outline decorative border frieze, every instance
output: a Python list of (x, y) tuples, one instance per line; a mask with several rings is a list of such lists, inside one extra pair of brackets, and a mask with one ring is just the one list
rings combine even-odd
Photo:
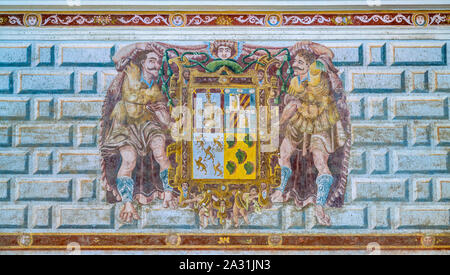
[(0, 13), (0, 27), (10, 26), (21, 27), (87, 27), (110, 26), (119, 27), (124, 26), (179, 27), (233, 26), (272, 27), (317, 26), (411, 26), (420, 27), (450, 25), (450, 11), (410, 11), (388, 12), (357, 11), (353, 12), (272, 12), (267, 12), (177, 12), (138, 12), (134, 13), (124, 12), (120, 13), (114, 12), (84, 12), (74, 13), (70, 12), (16, 13)]

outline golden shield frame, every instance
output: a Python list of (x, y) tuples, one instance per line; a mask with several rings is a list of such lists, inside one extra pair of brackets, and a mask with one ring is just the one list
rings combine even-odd
[[(223, 199), (227, 200), (231, 197), (233, 190), (247, 192), (252, 186), (256, 186), (261, 194), (261, 186), (265, 184), (269, 188), (280, 186), (281, 170), (277, 163), (272, 165), (272, 158), (279, 155), (279, 149), (275, 148), (269, 152), (261, 152), (261, 139), (270, 140), (271, 134), (271, 126), (265, 127), (266, 131), (261, 134), (261, 113), (265, 116), (264, 123), (271, 123), (271, 112), (261, 112), (261, 106), (268, 106), (269, 100), (278, 87), (278, 80), (274, 77), (270, 78), (267, 71), (271, 65), (276, 65), (279, 61), (274, 59), (270, 60), (265, 56), (259, 59), (263, 65), (239, 74), (224, 66), (215, 72), (203, 72), (195, 68), (186, 68), (185, 65), (191, 65), (187, 59), (178, 57), (169, 60), (169, 64), (176, 64), (179, 72), (179, 78), (170, 80), (170, 95), (177, 99), (175, 108), (184, 108), (190, 117), (182, 119), (183, 111), (175, 112), (176, 128), (179, 132), (185, 132), (184, 139), (175, 138), (175, 142), (168, 146), (167, 153), (169, 157), (175, 155), (176, 168), (169, 168), (169, 185), (181, 191), (183, 183), (188, 183), (190, 188), (197, 186), (199, 190), (214, 194), (219, 200)], [(193, 142), (194, 112), (193, 99), (197, 89), (219, 89), (224, 90), (234, 88), (241, 89), (246, 88), (255, 89), (255, 105), (257, 118), (256, 141), (256, 179), (195, 179), (193, 175), (193, 163), (192, 159), (193, 149)], [(264, 71), (264, 80), (262, 86), (259, 82), (256, 69)], [(186, 84), (182, 78), (182, 72), (189, 70), (189, 80)], [(264, 199), (260, 196), (260, 202), (264, 207), (270, 201)]]

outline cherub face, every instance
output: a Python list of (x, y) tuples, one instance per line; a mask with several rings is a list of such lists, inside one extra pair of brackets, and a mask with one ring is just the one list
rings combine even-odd
[(423, 244), (426, 246), (432, 246), (434, 241), (432, 237), (430, 236), (425, 236), (423, 239)]
[(173, 20), (174, 25), (179, 26), (181, 26), (183, 23), (183, 17), (179, 15), (178, 15), (174, 17)]
[(232, 49), (230, 47), (224, 46), (219, 46), (217, 54), (220, 59), (227, 59), (231, 58), (232, 53)]
[(175, 235), (170, 235), (167, 240), (168, 240), (168, 243), (172, 245), (173, 245), (177, 244), (178, 240), (178, 237)]
[(278, 22), (278, 18), (275, 16), (270, 16), (269, 19), (270, 24), (272, 25), (276, 25)]
[(425, 19), (424, 16), (420, 15), (416, 17), (416, 23), (419, 25), (423, 25), (425, 23)]
[(30, 26), (34, 26), (37, 25), (37, 21), (38, 21), (37, 17), (33, 15), (29, 15), (31, 16), (28, 16), (26, 20), (27, 20), (27, 24)]
[(303, 56), (299, 55), (297, 55), (294, 60), (293, 66), (294, 74), (297, 75), (304, 75), (308, 73), (309, 67), (311, 64), (308, 63)]
[(160, 65), (160, 63), (159, 58), (157, 54), (153, 52), (151, 52), (146, 55), (146, 59), (143, 61), (142, 62), (142, 69), (146, 72), (152, 75), (156, 78), (158, 76), (158, 72)]

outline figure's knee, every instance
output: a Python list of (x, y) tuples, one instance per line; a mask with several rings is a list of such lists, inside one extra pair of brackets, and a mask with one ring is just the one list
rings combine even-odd
[(291, 156), (287, 154), (288, 155), (280, 156), (280, 162), (281, 166), (289, 166), (290, 164), (290, 158)]
[(286, 140), (284, 140), (281, 146), (280, 151), (280, 164), (283, 166), (287, 166), (289, 163), (290, 165), (290, 159), (295, 149), (295, 146), (290, 143), (290, 141)]
[(135, 168), (136, 164), (137, 155), (135, 151), (131, 148), (124, 148), (120, 150), (120, 153), (122, 158), (122, 162), (121, 167), (122, 169), (127, 171), (131, 171)]
[(316, 149), (312, 150), (314, 165), (315, 163), (316, 168), (319, 172), (319, 174), (330, 174), (330, 171), (328, 165), (328, 159), (329, 155), (326, 153)]
[(158, 136), (154, 138), (151, 143), (151, 148), (153, 152), (154, 156), (157, 161), (160, 160), (165, 160), (167, 157), (165, 149), (165, 138), (162, 137), (162, 136)]

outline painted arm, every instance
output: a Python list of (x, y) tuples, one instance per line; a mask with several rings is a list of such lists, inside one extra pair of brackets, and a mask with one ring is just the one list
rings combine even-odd
[(282, 113), (280, 121), (280, 125), (282, 125), (286, 123), (297, 111), (300, 108), (301, 104), (300, 100), (293, 96), (289, 94), (286, 94), (285, 97), (285, 102), (286, 106)]
[(171, 118), (169, 112), (168, 112), (166, 103), (165, 103), (161, 101), (154, 103), (150, 104), (150, 107), (151, 109), (162, 124), (166, 126), (169, 126), (171, 122)]
[(297, 111), (298, 107), (296, 103), (297, 102), (291, 101), (286, 107), (283, 111), (280, 122), (280, 125), (282, 125), (286, 123)]
[(148, 43), (136, 43), (124, 47), (117, 52), (112, 59), (115, 64), (116, 64), (116, 68), (119, 72), (120, 71), (124, 70), (129, 61), (135, 58), (137, 53), (141, 51), (145, 51), (147, 47)]

